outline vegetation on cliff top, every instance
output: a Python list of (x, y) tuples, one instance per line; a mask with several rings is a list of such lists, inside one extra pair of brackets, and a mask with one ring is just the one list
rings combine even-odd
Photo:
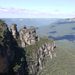
[[(6, 60), (8, 61), (8, 63), (2, 62), (5, 63), (8, 67), (8, 71), (6, 72), (10, 75), (13, 73), (15, 73), (13, 75), (16, 73), (19, 74), (20, 72), (20, 75), (28, 75), (29, 72), (27, 71), (29, 70), (28, 66), (32, 64), (30, 64), (29, 63), (31, 63), (32, 60), (34, 64), (35, 63), (37, 59), (36, 56), (37, 58), (37, 53), (38, 49), (44, 44), (47, 43), (51, 43), (54, 41), (52, 40), (47, 39), (49, 38), (43, 37), (45, 38), (40, 38), (40, 40), (39, 41), (35, 41), (37, 42), (33, 45), (28, 46), (24, 49), (20, 47), (19, 47), (17, 43), (19, 42), (19, 40), (15, 40), (13, 36), (12, 35), (12, 34), (9, 30), (8, 26), (7, 25), (4, 21), (0, 20), (0, 48), (1, 54), (2, 52), (4, 56), (6, 56), (3, 58), (1, 59), (5, 59), (5, 57), (6, 57), (7, 57)], [(14, 71), (12, 72), (10, 74), (10, 71)], [(5, 67), (3, 63), (4, 69)], [(4, 70), (3, 72), (5, 73)], [(29, 62), (28, 64), (28, 60)], [(1, 67), (0, 69), (2, 69)]]
[(38, 53), (37, 52), (37, 49), (41, 47), (43, 44), (48, 43), (52, 43), (53, 41), (54, 40), (50, 40), (46, 37), (44, 38), (39, 38), (41, 39), (34, 44), (34, 45), (27, 46), (26, 49), (26, 55), (32, 58), (34, 58), (34, 54)]

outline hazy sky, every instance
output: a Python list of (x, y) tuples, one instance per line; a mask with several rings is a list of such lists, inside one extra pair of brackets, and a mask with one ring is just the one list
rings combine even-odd
[(0, 0), (0, 17), (6, 17), (15, 18), (13, 17), (20, 18), (18, 17), (23, 18), (21, 17), (26, 18), (58, 18), (71, 17), (75, 17), (75, 13), (74, 15), (75, 11), (75, 0)]

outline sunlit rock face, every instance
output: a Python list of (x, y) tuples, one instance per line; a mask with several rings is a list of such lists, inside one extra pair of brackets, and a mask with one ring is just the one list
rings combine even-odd
[[(55, 45), (55, 41), (51, 40), (53, 41), (51, 41), (47, 39), (40, 38), (40, 40), (36, 33), (36, 29), (34, 28), (29, 28), (25, 27), (21, 29), (19, 30), (21, 31), (17, 31), (17, 29), (16, 24), (12, 25), (11, 28), (8, 28), (7, 24), (2, 21), (0, 21), (0, 74), (7, 75), (37, 75), (38, 72), (44, 69), (42, 68), (46, 65), (43, 64), (46, 63), (46, 60), (44, 60), (48, 58), (46, 57), (50, 57), (50, 61), (51, 59), (52, 61), (53, 57), (56, 57), (55, 49), (53, 48), (57, 47)], [(20, 43), (20, 46), (17, 44)], [(19, 41), (21, 42), (18, 42)]]
[(11, 28), (10, 26), (10, 31), (11, 31), (14, 38), (17, 39), (18, 37), (17, 25), (16, 24), (12, 24)]
[(19, 35), (21, 43), (22, 48), (23, 47), (26, 47), (27, 45), (31, 45), (35, 44), (36, 41), (38, 41), (38, 36), (36, 34), (36, 30), (34, 29), (28, 29), (25, 27), (23, 28), (19, 31)]

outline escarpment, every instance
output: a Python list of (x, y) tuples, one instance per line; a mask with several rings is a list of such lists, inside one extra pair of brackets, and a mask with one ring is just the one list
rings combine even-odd
[(55, 49), (53, 48), (57, 47), (55, 45), (55, 41), (47, 39), (48, 38), (42, 38), (38, 37), (38, 35), (36, 33), (36, 29), (34, 28), (30, 28), (24, 27), (18, 31), (17, 29), (17, 25), (15, 24), (13, 24), (9, 29), (6, 23), (1, 20), (0, 21), (0, 74), (7, 75), (37, 75), (37, 73), (41, 70), (42, 70), (45, 65), (46, 60), (47, 56), (48, 58), (49, 56), (51, 61), (53, 57), (56, 57)]
[(12, 44), (16, 44), (14, 39), (13, 39), (12, 35), (8, 29), (7, 25), (3, 22), (0, 21), (0, 73), (7, 73), (9, 70), (10, 65), (13, 60), (14, 56), (14, 50), (13, 50), (15, 46), (12, 47)]
[(24, 49), (26, 49), (26, 55), (28, 64), (29, 72), (30, 75), (35, 75), (41, 70), (42, 70), (46, 62), (46, 58), (49, 57), (50, 57), (50, 59), (51, 61), (53, 57), (56, 57), (56, 54), (54, 49), (55, 47), (55, 42), (51, 40), (49, 40), (45, 38), (43, 39), (44, 38), (40, 38), (40, 40), (33, 45), (28, 46)]
[(25, 53), (24, 49), (18, 46), (17, 42), (13, 36), (11, 31), (9, 31), (9, 29), (7, 25), (4, 21), (0, 20), (0, 75), (27, 75), (28, 74), (27, 69), (27, 64), (26, 60)]

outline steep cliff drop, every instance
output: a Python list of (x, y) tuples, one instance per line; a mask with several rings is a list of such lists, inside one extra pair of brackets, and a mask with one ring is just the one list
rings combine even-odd
[(9, 30), (7, 25), (4, 21), (0, 20), (0, 75), (28, 75), (27, 69), (27, 65), (26, 60), (25, 53), (24, 49), (18, 46), (17, 42), (14, 38), (12, 34)]
[(4, 21), (0, 20), (0, 74), (7, 75), (37, 75), (38, 72), (42, 70), (45, 65), (45, 64), (47, 57), (51, 57), (50, 58), (51, 61), (53, 57), (56, 57), (56, 54), (54, 49), (56, 46), (55, 47), (55, 42), (52, 40), (50, 40), (46, 38), (39, 38), (37, 34), (36, 33), (36, 29), (34, 28), (29, 28), (25, 27), (23, 28), (19, 31), (18, 31), (16, 26), (18, 25), (14, 24), (9, 28), (8, 27), (6, 23)]

